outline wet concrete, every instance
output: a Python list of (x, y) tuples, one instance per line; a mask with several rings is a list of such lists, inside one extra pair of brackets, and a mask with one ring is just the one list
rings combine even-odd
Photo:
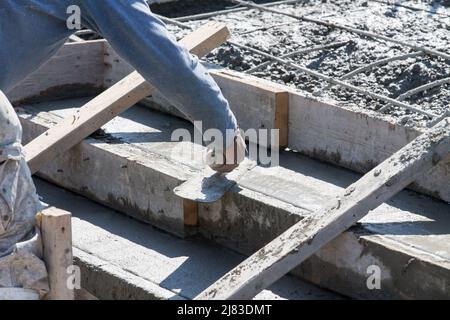
[[(302, 48), (349, 40), (347, 45), (335, 49), (315, 52), (294, 57), (292, 61), (317, 71), (338, 78), (359, 67), (377, 60), (412, 52), (412, 49), (395, 44), (363, 37), (349, 32), (300, 21), (284, 16), (252, 9), (245, 11), (216, 16), (213, 20), (224, 22), (232, 29), (233, 41), (268, 52), (278, 57)], [(338, 23), (439, 50), (446, 53), (450, 53), (450, 24), (448, 20), (424, 11), (417, 11), (370, 1), (327, 1), (311, 0), (292, 5), (283, 5), (272, 7), (283, 11)], [(400, 61), (394, 61), (360, 74), (346, 81), (352, 84), (392, 98), (421, 85), (450, 76), (450, 62), (438, 57), (420, 56)], [(258, 71), (254, 75), (296, 88), (302, 92), (335, 100), (338, 105), (376, 110), (381, 108), (387, 104), (338, 87), (327, 89), (328, 83), (297, 72), (289, 67), (274, 63)], [(249, 51), (228, 46), (223, 46), (207, 57), (208, 61), (239, 71), (245, 71), (268, 60)], [(422, 109), (440, 114), (447, 110), (450, 102), (450, 84), (445, 84), (406, 99), (405, 103), (416, 104)], [(427, 117), (398, 107), (392, 107), (384, 112), (398, 119), (400, 123), (411, 126), (424, 124)], [(169, 29), (179, 36), (184, 35), (187, 31), (169, 24)], [(202, 20), (189, 22), (190, 26), (197, 27), (206, 21)], [(438, 10), (450, 13), (450, 9), (443, 2)]]

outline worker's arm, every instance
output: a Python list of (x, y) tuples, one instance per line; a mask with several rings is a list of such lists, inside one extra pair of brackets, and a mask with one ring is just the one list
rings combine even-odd
[(152, 14), (148, 6), (144, 0), (119, 0), (109, 1), (87, 0), (82, 2), (82, 17), (84, 24), (98, 32), (108, 40), (117, 53), (125, 59), (137, 70), (175, 106), (192, 121), (203, 121), (203, 131), (212, 128), (219, 129), (225, 135), (227, 129), (237, 129), (236, 120), (219, 88), (207, 71), (199, 62), (197, 58), (188, 53), (186, 49), (180, 46), (168, 32), (164, 24)]

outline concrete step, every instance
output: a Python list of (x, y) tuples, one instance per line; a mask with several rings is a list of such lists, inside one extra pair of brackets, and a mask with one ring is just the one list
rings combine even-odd
[[(74, 256), (75, 262), (81, 268), (82, 286), (101, 299), (192, 299), (246, 257), (201, 239), (183, 240), (127, 217), (113, 210), (39, 179), (35, 179), (39, 194), (43, 197), (44, 202), (72, 212)], [(342, 296), (290, 276), (286, 276), (270, 288), (260, 293), (255, 299), (342, 299)]]
[[(192, 131), (192, 126), (186, 121), (136, 106), (104, 126), (105, 135), (88, 139), (68, 153), (49, 164), (40, 174), (44, 178), (87, 197), (172, 233), (182, 236), (197, 233), (233, 250), (247, 255), (254, 252), (296, 222), (312, 214), (325, 201), (361, 177), (353, 172), (316, 161), (292, 152), (283, 152), (280, 157), (281, 166), (270, 168), (257, 167), (219, 202), (208, 205), (200, 205), (198, 210), (199, 224), (196, 228), (184, 226), (183, 202), (172, 193), (173, 188), (198, 172), (202, 166), (189, 155), (174, 152), (182, 145), (188, 150), (200, 148), (187, 143), (171, 142), (170, 135), (174, 129), (185, 128)], [(450, 205), (409, 191), (404, 191), (372, 212), (356, 226), (333, 241), (301, 265), (294, 273), (319, 285), (355, 298), (450, 298)], [(78, 99), (41, 103), (24, 107), (19, 113), (25, 130), (25, 141), (29, 140), (72, 112), (86, 100)], [(374, 267), (380, 270), (381, 289), (370, 289), (366, 283)]]

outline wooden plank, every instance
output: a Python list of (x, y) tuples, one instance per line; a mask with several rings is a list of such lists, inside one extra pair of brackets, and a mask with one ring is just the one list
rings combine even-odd
[(272, 284), (328, 243), (353, 225), (368, 213), (389, 199), (443, 160), (447, 161), (450, 154), (450, 117), (439, 123), (436, 127), (420, 136), (350, 186), (329, 203), (309, 217), (302, 220), (250, 257), (199, 295), (196, 299), (249, 299)]
[(66, 118), (25, 146), (26, 160), (33, 174), (37, 172), (40, 168), (57, 156), (63, 153), (87, 137), (116, 116), (128, 108), (136, 103), (151, 92), (152, 88), (137, 72), (133, 73), (103, 93), (98, 96), (82, 107), (71, 117)]
[[(150, 148), (143, 148), (132, 143), (119, 144), (102, 142), (98, 140), (87, 139), (75, 147), (55, 159), (39, 171), (39, 176), (58, 185), (84, 195), (89, 198), (132, 216), (137, 219), (153, 225), (182, 237), (186, 236), (183, 214), (183, 201), (174, 195), (172, 191), (175, 187), (192, 176), (191, 167), (178, 161), (170, 160), (171, 148), (163, 148), (168, 151), (161, 156), (157, 149), (164, 145), (175, 147), (170, 138), (170, 133), (177, 128), (189, 128), (189, 124), (177, 119), (167, 119), (167, 116), (154, 112), (148, 112), (142, 107), (138, 106), (135, 111), (131, 110), (129, 114), (138, 115), (135, 119), (139, 119), (149, 126), (149, 132), (155, 132), (153, 128), (161, 128), (160, 124), (170, 122), (170, 127), (163, 126), (165, 131), (160, 137), (162, 145), (157, 141), (147, 144)], [(30, 141), (61, 121), (61, 116), (57, 116), (52, 111), (46, 112), (46, 104), (42, 104), (36, 107), (27, 105), (25, 111), (18, 110), (24, 130), (24, 144)], [(63, 109), (75, 106), (70, 102), (59, 101), (59, 107)], [(135, 188), (139, 185), (148, 187), (143, 188)], [(116, 119), (120, 124), (123, 119)]]
[[(331, 242), (312, 258), (301, 264), (303, 277), (320, 285), (354, 298), (379, 298), (380, 290), (368, 290), (365, 284), (367, 278), (366, 269), (374, 260), (366, 257), (376, 257), (376, 263), (381, 265), (383, 294), (396, 298), (409, 297), (449, 297), (450, 288), (439, 286), (440, 278), (449, 276), (449, 265), (439, 258), (438, 253), (424, 244), (419, 251), (405, 249), (420, 243), (420, 235), (403, 240), (402, 231), (414, 236), (421, 232), (433, 233), (441, 230), (440, 225), (419, 222), (445, 218), (449, 206), (426, 197), (421, 200), (417, 194), (404, 191), (372, 213), (369, 225), (382, 229), (386, 222), (392, 223), (394, 235), (367, 235), (369, 228), (363, 227), (350, 230)], [(178, 199), (172, 192), (173, 188), (193, 176), (192, 168), (179, 164), (190, 159), (170, 161), (170, 149), (162, 146), (171, 139), (158, 134), (158, 139), (146, 142), (144, 148), (134, 144), (110, 144), (105, 140), (88, 139), (51, 163), (38, 174), (49, 181), (153, 225), (182, 237), (193, 234), (182, 230), (184, 225), (182, 199)], [(196, 231), (208, 238), (242, 254), (251, 255), (302, 218), (311, 214), (307, 211), (284, 202), (289, 201), (289, 197), (273, 198), (277, 193), (267, 188), (268, 195), (259, 194), (258, 188), (247, 189), (241, 180), (239, 187), (234, 188), (221, 201), (206, 205), (199, 205), (199, 227)], [(280, 157), (281, 163), (288, 164), (287, 168), (258, 168), (253, 184), (244, 183), (256, 187), (266, 180), (268, 184), (291, 188), (297, 186), (299, 192), (295, 203), (324, 203), (340, 189), (340, 185), (350, 182), (355, 176), (350, 172), (290, 154), (282, 153)], [(24, 138), (28, 141), (56, 123), (62, 118), (54, 116), (67, 107), (74, 107), (74, 103), (59, 101), (56, 109), (54, 104), (25, 107), (27, 111), (19, 114), (24, 128)], [(189, 128), (189, 124), (173, 117), (167, 117), (157, 112), (143, 110), (138, 106), (132, 113), (127, 115), (126, 119), (137, 119), (149, 126), (148, 133), (158, 129), (160, 123), (170, 123), (170, 128)], [(400, 282), (388, 275), (401, 275), (403, 265), (413, 257), (416, 261)], [(431, 285), (424, 288), (410, 282), (415, 277)], [(448, 239), (443, 235), (432, 240), (438, 247)], [(418, 252), (430, 249), (429, 259)], [(411, 221), (402, 227), (394, 223), (400, 221)], [(354, 275), (349, 282), (346, 277), (350, 272)], [(123, 132), (132, 132), (125, 124)], [(442, 221), (448, 226), (450, 221)], [(401, 242), (407, 246), (400, 246)], [(321, 273), (324, 268), (327, 272)]]
[[(89, 102), (81, 108), (71, 117), (66, 118), (43, 134), (25, 146), (26, 160), (32, 172), (35, 173), (48, 162), (80, 142), (116, 116), (149, 95), (153, 92), (153, 88), (139, 73), (135, 71), (125, 78)], [(229, 35), (229, 31), (225, 25), (218, 23), (208, 23), (180, 42), (184, 45), (194, 54), (202, 55), (206, 53), (209, 48), (210, 51), (226, 40)]]
[(74, 300), (74, 290), (68, 286), (69, 278), (71, 276), (68, 272), (68, 268), (73, 265), (72, 246), (72, 238), (71, 215), (69, 212), (52, 207), (45, 210), (37, 216), (41, 232), (43, 249), (43, 256), (48, 271), (50, 290), (46, 298), (50, 300)]

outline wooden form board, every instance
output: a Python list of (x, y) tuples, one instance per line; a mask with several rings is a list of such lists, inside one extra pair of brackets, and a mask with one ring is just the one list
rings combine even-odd
[[(51, 207), (44, 210), (36, 216), (37, 224), (40, 231), (40, 237), (42, 244), (43, 259), (47, 268), (50, 292), (44, 298), (47, 300), (74, 300), (75, 296), (75, 290), (69, 287), (70, 277), (70, 267), (73, 266), (72, 243), (72, 236), (71, 213), (54, 207)], [(39, 293), (30, 289), (16, 288), (0, 288), (0, 300), (39, 300)]]
[[(81, 141), (100, 128), (116, 116), (152, 93), (153, 87), (136, 71), (96, 97), (77, 111), (73, 116), (65, 119), (60, 123), (32, 141), (25, 146), (26, 160), (33, 174), (35, 173), (43, 166), (58, 155), (61, 154)], [(194, 54), (201, 56), (212, 50), (225, 41), (229, 37), (229, 32), (225, 25), (217, 23), (208, 23), (208, 24), (184, 38), (180, 43), (184, 45)]]
[(389, 199), (440, 162), (450, 156), (450, 118), (447, 118), (430, 131), (425, 133), (400, 150), (346, 189), (313, 215), (300, 221), (224, 276), (198, 296), (197, 299), (250, 299), (289, 272), (329, 242), (348, 229), (371, 211)]
[(136, 103), (151, 92), (152, 88), (136, 71), (111, 88), (96, 97), (77, 111), (73, 116), (65, 119), (26, 145), (25, 148), (26, 160), (33, 174), (37, 172), (50, 161), (80, 142), (94, 132), (99, 129), (106, 123), (122, 112)]
[[(192, 176), (192, 169), (179, 161), (173, 161), (154, 152), (145, 152), (144, 148), (131, 144), (113, 144), (101, 139), (88, 139), (51, 163), (39, 175), (45, 179), (117, 210), (180, 236), (189, 235), (184, 228), (182, 201), (172, 193), (172, 189)], [(450, 268), (439, 259), (429, 259), (417, 254), (417, 250), (409, 251), (398, 242), (390, 240), (388, 236), (370, 236), (367, 228), (358, 228), (345, 233), (302, 266), (308, 267), (302, 277), (346, 295), (358, 298), (375, 298), (379, 292), (365, 288), (366, 275), (365, 268), (374, 263), (381, 266), (383, 276), (392, 274), (394, 278), (382, 276), (383, 292), (394, 298), (411, 297), (448, 297), (449, 288), (441, 285), (441, 279), (448, 279)], [(245, 254), (253, 253), (296, 222), (311, 214), (282, 201), (245, 188), (234, 188), (220, 202), (209, 205), (199, 205), (199, 226), (196, 230), (212, 240), (235, 251)], [(393, 203), (385, 205), (374, 213), (384, 222), (383, 217), (389, 222), (392, 216), (405, 215), (397, 221), (405, 221), (406, 233), (415, 235), (419, 232), (414, 223), (408, 223), (410, 213), (419, 215), (421, 219), (441, 219), (447, 208), (444, 204), (425, 198), (421, 199), (408, 192), (403, 192)], [(296, 175), (297, 169), (275, 169), (271, 174), (261, 172), (260, 178), (289, 188), (293, 184), (298, 186), (300, 199), (308, 198), (311, 193), (322, 192), (321, 196), (314, 197), (320, 203), (325, 202), (327, 196), (333, 196), (327, 189), (328, 183), (322, 183), (309, 190), (315, 179), (302, 175)], [(58, 121), (54, 119), (56, 112), (45, 112), (45, 105), (29, 108), (30, 113), (20, 113), (27, 141)], [(131, 110), (131, 114), (148, 114), (144, 121), (151, 124), (154, 117), (156, 123), (172, 122), (175, 127), (184, 127), (182, 120), (162, 115), (157, 112), (147, 111), (141, 106)], [(332, 169), (331, 176), (354, 175), (344, 170), (317, 163), (319, 167), (312, 171), (315, 175)], [(402, 276), (402, 267), (413, 257), (415, 261), (406, 276)], [(298, 167), (306, 167), (316, 162), (292, 155), (293, 160), (298, 158), (301, 162)], [(416, 278), (433, 285), (422, 287), (417, 284), (412, 290), (410, 285)], [(439, 212), (439, 216), (428, 217), (428, 210)], [(59, 105), (63, 109), (72, 103)], [(272, 174), (280, 178), (274, 181)], [(375, 261), (368, 257), (377, 256)], [(345, 277), (351, 273), (351, 280)], [(326, 274), (319, 270), (327, 270)]]

